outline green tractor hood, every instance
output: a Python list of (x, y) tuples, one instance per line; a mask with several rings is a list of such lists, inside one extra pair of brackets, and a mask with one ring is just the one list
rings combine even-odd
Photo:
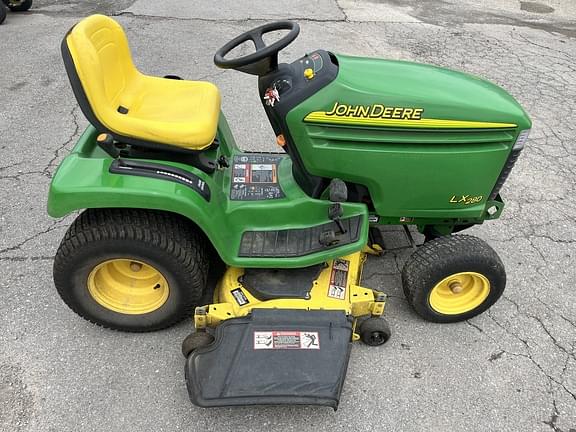
[[(373, 104), (402, 109), (388, 111), (391, 117), (400, 117), (406, 113), (404, 109), (422, 110), (407, 116), (404, 120), (415, 118), (414, 123), (405, 126), (416, 127), (459, 128), (487, 128), (486, 123), (500, 126), (511, 123), (521, 129), (530, 128), (529, 118), (516, 100), (503, 89), (483, 79), (460, 72), (438, 67), (410, 62), (354, 57), (338, 55), (339, 71), (337, 82), (339, 94), (338, 101), (349, 104), (357, 104), (372, 107)], [(440, 120), (436, 123), (417, 121), (427, 119)], [(457, 122), (450, 124), (449, 120), (466, 122), (462, 124)], [(327, 110), (334, 107), (328, 103)], [(324, 90), (331, 91), (330, 86)], [(377, 108), (376, 114), (381, 110)]]
[[(336, 178), (365, 187), (369, 195), (369, 202), (384, 223), (412, 222), (422, 224), (430, 222), (463, 225), (498, 216), (502, 206), (498, 193), (515, 159), (513, 149), (520, 132), (531, 127), (531, 122), (521, 106), (503, 89), (487, 81), (459, 72), (437, 67), (403, 61), (395, 61), (337, 55), (338, 73), (334, 80), (290, 110), (287, 116), (288, 127), (307, 172), (317, 177)], [(494, 204), (499, 212), (494, 214)]]

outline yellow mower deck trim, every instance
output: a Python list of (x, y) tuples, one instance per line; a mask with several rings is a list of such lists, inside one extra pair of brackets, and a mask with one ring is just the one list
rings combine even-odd
[[(322, 310), (342, 310), (348, 315), (355, 317), (370, 315), (379, 316), (383, 314), (385, 301), (375, 299), (379, 293), (370, 289), (359, 286), (365, 255), (362, 251), (339, 258), (349, 261), (349, 266), (346, 290), (342, 299), (329, 296), (330, 279), (333, 266), (335, 260), (329, 261), (327, 266), (313, 283), (309, 299), (275, 299), (262, 301), (256, 298), (245, 288), (238, 281), (245, 271), (241, 268), (229, 267), (216, 288), (214, 298), (214, 303), (197, 309), (195, 316), (195, 322), (196, 328), (213, 327), (228, 319), (248, 315), (254, 308), (279, 309)], [(244, 305), (239, 305), (231, 291), (240, 288), (249, 302)]]

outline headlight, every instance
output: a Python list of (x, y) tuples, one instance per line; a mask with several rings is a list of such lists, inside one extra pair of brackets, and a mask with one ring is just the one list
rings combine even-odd
[(527, 129), (520, 132), (513, 147), (513, 150), (522, 150), (528, 138), (529, 134), (531, 130)]
[(489, 197), (490, 200), (494, 200), (497, 196), (502, 186), (506, 180), (511, 171), (527, 140), (531, 129), (527, 129), (520, 132), (504, 166)]

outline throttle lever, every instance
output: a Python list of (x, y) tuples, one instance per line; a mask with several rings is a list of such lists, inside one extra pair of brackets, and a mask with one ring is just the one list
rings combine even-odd
[(346, 183), (340, 179), (334, 178), (336, 179), (332, 179), (329, 185), (329, 198), (332, 203), (329, 208), (329, 218), (334, 221), (337, 225), (341, 234), (345, 234), (347, 231), (344, 226), (340, 218), (342, 217), (343, 213), (343, 209), (341, 203), (346, 201), (348, 197), (348, 193)]

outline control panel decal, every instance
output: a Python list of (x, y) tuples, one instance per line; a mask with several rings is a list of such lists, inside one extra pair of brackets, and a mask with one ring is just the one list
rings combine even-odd
[(268, 200), (284, 198), (285, 195), (280, 186), (278, 176), (278, 166), (285, 155), (276, 155), (252, 153), (246, 153), (234, 156), (230, 194), (230, 199), (241, 201)]

